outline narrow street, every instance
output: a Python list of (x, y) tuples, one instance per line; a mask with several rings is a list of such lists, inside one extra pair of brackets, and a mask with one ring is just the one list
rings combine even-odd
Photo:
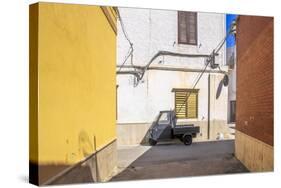
[(186, 146), (180, 143), (161, 143), (154, 146), (134, 146), (122, 147), (118, 149), (118, 173), (110, 181), (130, 180), (151, 179), (165, 178), (208, 175), (221, 174), (241, 173), (249, 171), (234, 157), (234, 140), (229, 140), (227, 141), (200, 142), (194, 143), (190, 146)]
[(29, 5), (29, 132), (29, 182), (37, 186), (121, 181), (217, 175), (256, 172), (274, 172), (274, 164), (274, 52), (274, 17), (268, 16), (241, 15), (232, 13), (198, 12), (194, 10), (176, 10), (115, 6), (54, 3), (55, 2), (37, 2)]

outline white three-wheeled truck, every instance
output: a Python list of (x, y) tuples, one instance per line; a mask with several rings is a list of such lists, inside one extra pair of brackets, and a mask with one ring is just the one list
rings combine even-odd
[(181, 141), (186, 145), (191, 145), (192, 143), (192, 138), (197, 136), (196, 135), (200, 132), (200, 128), (199, 126), (195, 126), (192, 124), (177, 125), (177, 119), (174, 111), (160, 111), (160, 113), (155, 120), (149, 130), (149, 144), (152, 145), (156, 145), (158, 141), (166, 140), (170, 140), (176, 138), (177, 138)]

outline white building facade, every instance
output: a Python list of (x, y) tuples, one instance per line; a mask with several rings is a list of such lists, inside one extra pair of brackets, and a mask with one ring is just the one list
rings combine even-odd
[[(215, 59), (220, 68), (212, 69), (208, 66), (195, 87), (195, 83), (206, 64), (206, 59), (205, 55), (209, 55), (213, 51), (226, 35), (225, 20), (225, 14), (205, 13), (196, 13), (161, 10), (130, 8), (118, 8), (124, 27), (129, 39), (133, 45), (133, 51), (131, 55), (124, 64), (130, 46), (121, 28), (120, 21), (118, 22), (117, 47), (117, 118), (118, 145), (123, 145), (138, 144), (144, 141), (147, 131), (157, 115), (163, 110), (174, 110), (181, 106), (178, 112), (178, 122), (188, 122), (200, 127), (200, 132), (195, 140), (214, 140), (219, 137), (225, 139), (230, 138), (229, 128), (227, 124), (228, 119), (227, 115), (228, 101), (228, 88), (221, 83), (228, 70), (226, 63), (226, 49), (225, 44), (220, 50)], [(132, 74), (125, 74), (131, 71), (137, 71), (137, 67), (145, 67), (150, 61), (159, 51), (171, 52), (175, 55), (161, 55), (154, 59), (149, 67), (145, 72), (142, 79), (138, 82), (137, 78)], [(184, 94), (191, 94), (184, 105), (180, 98)], [(191, 57), (182, 56), (178, 54), (185, 54), (196, 55)], [(181, 109), (183, 105), (185, 109)]]

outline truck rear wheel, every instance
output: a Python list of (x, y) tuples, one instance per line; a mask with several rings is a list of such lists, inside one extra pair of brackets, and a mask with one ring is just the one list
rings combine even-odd
[(158, 142), (152, 139), (149, 139), (149, 143), (151, 146), (155, 146), (157, 143)]
[(183, 138), (183, 143), (186, 145), (191, 145), (192, 143), (192, 136), (190, 135), (184, 135)]

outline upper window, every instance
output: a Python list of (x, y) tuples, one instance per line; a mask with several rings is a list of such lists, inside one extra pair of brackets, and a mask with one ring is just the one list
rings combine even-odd
[(198, 13), (194, 12), (178, 11), (178, 43), (181, 44), (186, 44), (197, 45), (197, 14)]

